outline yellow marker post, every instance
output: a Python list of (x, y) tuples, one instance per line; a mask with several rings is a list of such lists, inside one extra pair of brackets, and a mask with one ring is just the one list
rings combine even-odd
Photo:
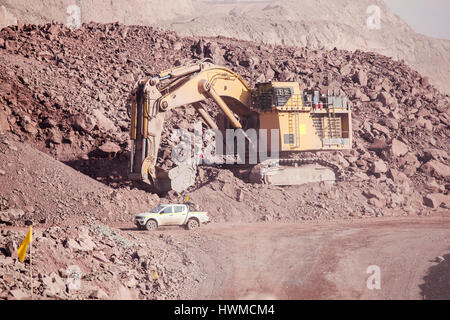
[(29, 244), (30, 246), (30, 281), (31, 299), (33, 299), (33, 293), (32, 272), (32, 227), (30, 224), (29, 230), (26, 236), (22, 242), (18, 249), (18, 255), (19, 261), (23, 263), (25, 259), (28, 246)]

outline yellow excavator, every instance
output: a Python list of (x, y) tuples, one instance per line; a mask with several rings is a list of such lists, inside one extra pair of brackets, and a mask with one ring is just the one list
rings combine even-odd
[[(323, 94), (317, 91), (300, 91), (299, 83), (270, 81), (263, 83), (257, 83), (255, 88), (251, 89), (241, 76), (227, 68), (216, 65), (209, 59), (204, 59), (166, 70), (155, 76), (139, 80), (131, 92), (129, 110), (131, 121), (130, 136), (131, 140), (130, 171), (130, 178), (141, 180), (154, 186), (161, 191), (174, 190), (181, 192), (195, 183), (196, 168), (195, 163), (187, 167), (171, 169), (169, 173), (157, 166), (158, 153), (166, 114), (169, 110), (186, 105), (192, 105), (211, 129), (218, 130), (218, 124), (204, 108), (202, 103), (210, 98), (221, 111), (226, 120), (226, 125), (232, 129), (265, 129), (269, 132), (277, 132), (279, 158), (264, 161), (253, 166), (250, 176), (251, 181), (279, 185), (295, 185), (314, 182), (338, 180), (341, 173), (338, 166), (321, 158), (305, 158), (301, 155), (307, 151), (340, 150), (352, 148), (351, 109), (346, 98), (340, 91)], [(271, 152), (271, 139), (267, 137), (268, 145), (268, 152)]]

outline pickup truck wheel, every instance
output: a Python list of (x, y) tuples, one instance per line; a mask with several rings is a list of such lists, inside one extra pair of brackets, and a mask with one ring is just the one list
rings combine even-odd
[(187, 223), (187, 228), (188, 230), (192, 230), (198, 228), (200, 225), (198, 221), (199, 220), (197, 220), (193, 218), (191, 218)]
[(158, 226), (156, 221), (151, 219), (149, 220), (148, 220), (145, 226), (146, 229), (150, 231), (153, 230), (157, 229)]

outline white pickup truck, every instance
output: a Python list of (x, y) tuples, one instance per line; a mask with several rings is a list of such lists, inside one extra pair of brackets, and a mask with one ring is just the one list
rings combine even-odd
[(189, 230), (197, 228), (203, 223), (209, 222), (209, 216), (208, 212), (195, 211), (191, 211), (187, 205), (183, 204), (159, 204), (158, 206), (149, 212), (141, 213), (135, 216), (135, 223), (139, 229), (154, 230), (161, 226), (185, 226)]

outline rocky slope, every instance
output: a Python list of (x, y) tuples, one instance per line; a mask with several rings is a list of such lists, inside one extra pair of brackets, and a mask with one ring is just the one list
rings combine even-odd
[[(33, 275), (33, 299), (117, 299), (121, 300), (136, 299), (184, 299), (193, 295), (204, 275), (199, 271), (200, 267), (190, 254), (185, 252), (183, 246), (165, 234), (147, 234), (139, 240), (132, 231), (110, 227), (97, 221), (86, 224), (49, 227), (45, 228), (34, 226), (33, 235), (32, 271)], [(31, 298), (30, 271), (30, 262), (29, 253), (22, 264), (17, 258), (17, 247), (22, 241), (27, 230), (23, 228), (14, 229), (2, 227), (0, 231), (0, 300), (7, 299), (21, 300)], [(202, 241), (196, 233), (186, 234), (191, 245)]]
[[(34, 270), (37, 285), (34, 294), (42, 298), (173, 298), (188, 296), (202, 278), (198, 263), (184, 251), (184, 246), (163, 233), (145, 234), (145, 242), (135, 241), (132, 221), (134, 214), (144, 211), (158, 202), (182, 201), (182, 195), (171, 193), (160, 197), (127, 180), (128, 136), (127, 96), (135, 81), (163, 69), (199, 58), (209, 57), (242, 75), (251, 84), (268, 79), (297, 81), (305, 88), (341, 88), (350, 99), (353, 110), (354, 145), (351, 151), (320, 154), (344, 167), (348, 179), (333, 186), (318, 185), (283, 188), (249, 183), (238, 169), (201, 168), (200, 184), (187, 192), (195, 203), (209, 211), (214, 222), (295, 221), (349, 219), (390, 216), (448, 215), (450, 180), (449, 138), (450, 111), (448, 98), (431, 85), (428, 79), (402, 63), (375, 53), (276, 46), (225, 38), (180, 37), (174, 33), (146, 27), (91, 23), (72, 31), (60, 24), (32, 25), (5, 28), (0, 33), (0, 185), (0, 298), (27, 298), (27, 265), (20, 264), (14, 256), (15, 248), (25, 233), (25, 225), (32, 223), (37, 231), (36, 249), (39, 255)], [(166, 138), (173, 127), (189, 128), (198, 118), (191, 107), (187, 106), (172, 111), (167, 120)], [(66, 282), (67, 269), (72, 263), (81, 266), (86, 287), (81, 291), (71, 291)], [(203, 240), (194, 233), (186, 236), (186, 242), (193, 246)], [(155, 267), (160, 277), (158, 281), (154, 275)]]
[[(193, 35), (214, 36), (219, 35), (274, 44), (305, 46), (312, 48), (338, 49), (371, 51), (383, 54), (405, 62), (423, 74), (431, 77), (433, 83), (445, 92), (450, 92), (450, 70), (449, 66), (450, 58), (450, 41), (436, 39), (415, 33), (403, 20), (394, 14), (390, 10), (382, 0), (375, 1), (371, 0), (355, 1), (350, 0), (330, 1), (314, 1), (279, 0), (247, 3), (219, 3), (215, 2), (200, 5), (196, 14), (192, 19), (181, 21), (172, 21), (162, 26), (174, 30), (182, 35)], [(367, 15), (367, 8), (373, 5), (380, 7), (380, 30), (368, 29), (366, 21), (373, 12)]]
[[(404, 199), (393, 207), (409, 208), (412, 200), (419, 206), (412, 212), (419, 213), (423, 204), (422, 197), (429, 193), (446, 194), (449, 186), (448, 134), (449, 116), (448, 99), (432, 86), (428, 80), (402, 63), (378, 54), (337, 50), (332, 51), (267, 45), (222, 38), (181, 38), (173, 33), (154, 30), (150, 27), (129, 27), (118, 24), (97, 24), (93, 23), (72, 31), (59, 24), (48, 24), (43, 26), (27, 25), (20, 29), (12, 27), (2, 30), (1, 56), (0, 99), (2, 106), (0, 115), (2, 130), (10, 130), (26, 142), (83, 173), (116, 188), (133, 185), (127, 180), (128, 136), (127, 98), (134, 81), (140, 77), (196, 58), (211, 57), (219, 64), (227, 66), (239, 73), (252, 85), (258, 80), (273, 79), (298, 81), (303, 88), (341, 88), (350, 99), (353, 106), (354, 148), (350, 152), (321, 155), (341, 163), (351, 177), (356, 178), (368, 188), (382, 188), (388, 197), (367, 195), (371, 204), (381, 209), (389, 200), (389, 189), (404, 183), (408, 186)], [(192, 128), (192, 123), (198, 119), (191, 107), (183, 107), (168, 114), (164, 136), (167, 138), (171, 128)], [(256, 219), (252, 214), (260, 211), (254, 208), (248, 211), (248, 220)], [(207, 184), (202, 187), (206, 195), (215, 184)], [(205, 175), (211, 182), (218, 173), (211, 172)], [(161, 152), (160, 156), (164, 161), (168, 161), (168, 153)], [(435, 200), (432, 207), (439, 207), (442, 201)], [(170, 142), (164, 138), (163, 147), (170, 147)], [(274, 207), (274, 216), (281, 210)], [(352, 185), (362, 192), (362, 186)], [(223, 220), (223, 216), (219, 214), (216, 219)]]
[(0, 135), (0, 180), (1, 184), (0, 205), (0, 223), (11, 225), (20, 220), (19, 226), (25, 222), (51, 226), (61, 226), (83, 224), (95, 219), (105, 222), (132, 222), (133, 212), (142, 211), (159, 203), (159, 196), (149, 194), (141, 190), (125, 188), (115, 190), (77, 171), (22, 142), (14, 135)]
[[(437, 39), (417, 34), (401, 19), (390, 11), (382, 0), (360, 0), (319, 1), (313, 0), (302, 1), (290, 0), (258, 1), (242, 2), (218, 1), (206, 2), (197, 0), (181, 1), (136, 1), (123, 0), (111, 2), (105, 1), (79, 1), (81, 22), (118, 22), (130, 25), (150, 25), (176, 31), (179, 35), (198, 36), (224, 36), (273, 44), (304, 46), (315, 49), (319, 48), (372, 51), (404, 61), (419, 72), (430, 77), (432, 83), (445, 92), (450, 92), (450, 41)], [(29, 23), (45, 23), (53, 20), (66, 23), (69, 16), (67, 9), (72, 3), (66, 0), (53, 0), (47, 3), (1, 0), (0, 26), (5, 26), (20, 20)], [(366, 21), (374, 12), (367, 13), (367, 8), (372, 5), (379, 6), (381, 22), (379, 31), (368, 29)]]

